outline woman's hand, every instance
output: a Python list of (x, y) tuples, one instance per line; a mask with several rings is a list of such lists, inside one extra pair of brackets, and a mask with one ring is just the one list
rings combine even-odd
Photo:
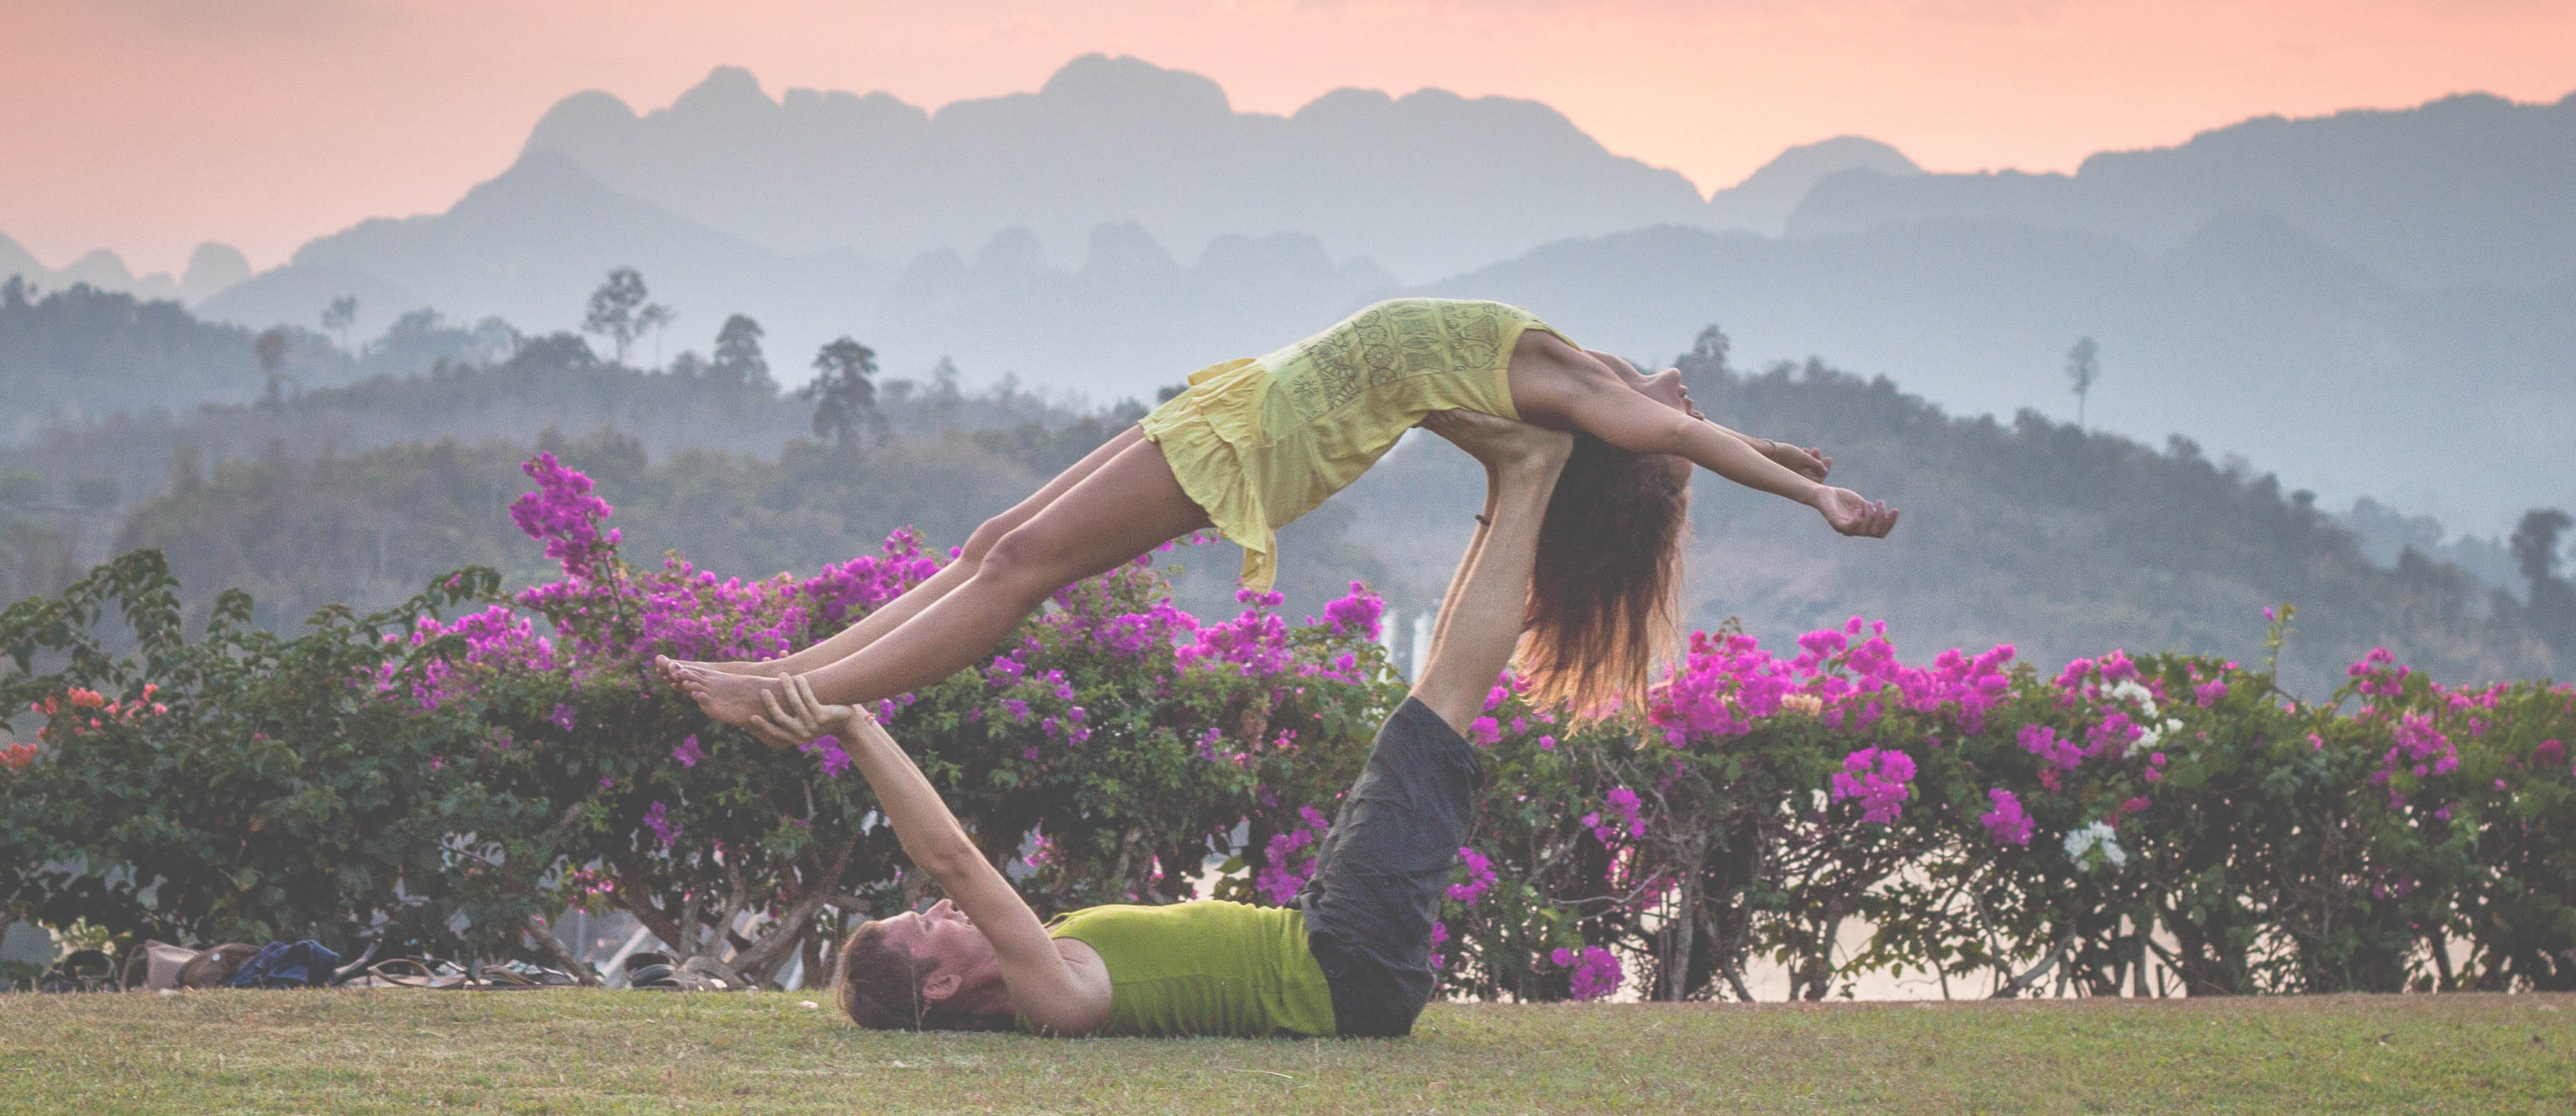
[(1803, 448), (1769, 439), (1760, 439), (1761, 445), (1756, 447), (1770, 460), (1811, 480), (1822, 481), (1829, 475), (1833, 460), (1816, 447)]
[[(760, 692), (767, 715), (754, 714), (748, 727), (753, 734), (774, 747), (798, 746), (822, 736), (844, 731), (857, 732), (862, 722), (873, 723), (873, 716), (861, 706), (824, 704), (814, 694), (805, 676), (781, 673), (782, 687)], [(783, 702), (779, 696), (780, 688), (787, 694)]]
[(1847, 536), (1880, 538), (1886, 536), (1896, 523), (1899, 513), (1882, 502), (1868, 500), (1847, 489), (1826, 487), (1818, 489), (1811, 502), (1837, 532)]

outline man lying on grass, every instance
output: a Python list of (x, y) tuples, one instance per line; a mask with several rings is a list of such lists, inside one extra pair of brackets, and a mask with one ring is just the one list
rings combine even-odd
[(916, 868), (929, 874), (950, 896), (927, 909), (865, 923), (843, 948), (838, 992), (845, 1011), (862, 1026), (885, 1029), (1021, 1029), (1041, 1035), (1398, 1036), (1408, 1033), (1431, 990), (1431, 931), (1456, 852), (1469, 834), (1479, 762), (1462, 733), (1499, 679), (1521, 632), (1541, 523), (1572, 444), (1569, 436), (1483, 415), (1446, 411), (1423, 424), (1475, 455), (1489, 469), (1486, 513), (1444, 601), (1429, 662), (1407, 699), (1384, 724), (1293, 908), (1262, 908), (1217, 900), (1158, 906), (1110, 905), (1077, 910), (1046, 926), (975, 846), (918, 769), (864, 708), (821, 704), (801, 677), (763, 697), (768, 711), (751, 728), (773, 744), (840, 735)]

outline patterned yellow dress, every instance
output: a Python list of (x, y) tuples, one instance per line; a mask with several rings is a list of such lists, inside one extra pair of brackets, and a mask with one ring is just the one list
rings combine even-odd
[(1241, 584), (1266, 591), (1276, 574), (1276, 532), (1358, 478), (1409, 429), (1435, 410), (1465, 409), (1518, 419), (1508, 386), (1508, 365), (1519, 335), (1532, 327), (1563, 335), (1520, 308), (1493, 302), (1403, 298), (1374, 304), (1311, 337), (1266, 355), (1223, 362), (1191, 374), (1188, 388), (1141, 420), (1142, 433), (1159, 445), (1180, 484), (1224, 536), (1245, 548)]

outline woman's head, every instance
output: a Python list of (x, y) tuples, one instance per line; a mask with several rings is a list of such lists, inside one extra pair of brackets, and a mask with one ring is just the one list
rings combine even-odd
[(965, 915), (944, 899), (926, 910), (865, 922), (845, 940), (838, 969), (837, 986), (842, 1008), (856, 1024), (874, 1029), (943, 1030), (1005, 1029), (1012, 1024), (1008, 1011), (994, 1013), (991, 992), (999, 986), (998, 959), (989, 942)]
[(1520, 651), (1520, 669), (1533, 685), (1532, 699), (1546, 705), (1563, 700), (1579, 714), (1599, 713), (1615, 702), (1643, 698), (1655, 659), (1671, 645), (1678, 625), (1682, 545), (1686, 536), (1691, 466), (1684, 458), (1623, 452), (1592, 436), (1577, 434), (1573, 451), (1557, 482), (1540, 536), (1528, 609), (1528, 631)]

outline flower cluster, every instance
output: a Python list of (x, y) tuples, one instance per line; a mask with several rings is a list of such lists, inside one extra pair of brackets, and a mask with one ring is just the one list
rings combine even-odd
[(2064, 841), (2064, 850), (2068, 859), (2083, 868), (2090, 869), (2101, 863), (2114, 868), (2124, 867), (2129, 857), (2118, 841), (2116, 832), (2108, 823), (2097, 821), (2082, 828), (2069, 832)]
[(1554, 949), (1550, 958), (1557, 967), (1571, 969), (1570, 990), (1574, 999), (1581, 1001), (1596, 1000), (1612, 994), (1625, 982), (1624, 968), (1615, 953), (1601, 946), (1586, 946), (1579, 951), (1564, 947)]
[(1330, 820), (1313, 806), (1304, 806), (1297, 811), (1302, 824), (1272, 835), (1264, 848), (1263, 863), (1255, 878), (1256, 889), (1274, 905), (1286, 905), (1311, 878), (1316, 854), (1315, 846), (1329, 830)]
[(1785, 660), (1774, 657), (1749, 635), (1693, 633), (1689, 652), (1656, 692), (1648, 716), (1674, 747), (1746, 734), (1762, 720), (1786, 713), (1819, 719), (1834, 730), (1866, 731), (1891, 709), (1947, 716), (1961, 733), (1981, 732), (1986, 716), (2010, 691), (2009, 665), (2017, 651), (2008, 644), (1972, 656), (1953, 649), (1940, 652), (1929, 667), (1913, 667), (1899, 662), (1883, 621), (1869, 622), (1855, 615), (1840, 629), (1822, 629), (1799, 636), (1800, 654)]
[(1496, 883), (1497, 877), (1490, 859), (1473, 847), (1461, 847), (1458, 851), (1459, 867), (1463, 872), (1463, 881), (1449, 886), (1445, 895), (1450, 901), (1473, 905)]
[(1987, 793), (1994, 808), (1978, 816), (1979, 820), (1996, 842), (2027, 846), (2035, 833), (2035, 823), (2014, 793), (2004, 788), (1993, 788)]
[(513, 522), (532, 539), (544, 541), (547, 556), (559, 561), (567, 578), (585, 580), (593, 576), (597, 566), (608, 557), (622, 536), (615, 528), (602, 534), (598, 525), (614, 511), (606, 501), (592, 494), (593, 480), (577, 470), (561, 465), (551, 452), (541, 452), (523, 464), (521, 471), (539, 484), (538, 490), (521, 496), (509, 508)]
[(1830, 786), (1833, 800), (1852, 798), (1861, 801), (1864, 821), (1892, 825), (1902, 814), (1902, 804), (1912, 793), (1909, 784), (1918, 771), (1913, 759), (1903, 751), (1870, 747), (1853, 751), (1845, 757), (1842, 770), (1833, 775)]
[(94, 689), (71, 686), (58, 697), (50, 696), (29, 704), (30, 710), (49, 719), (49, 724), (37, 730), (38, 741), (52, 742), (54, 729), (58, 724), (74, 735), (147, 716), (156, 716), (168, 713), (167, 705), (154, 699), (159, 691), (158, 684), (145, 684), (141, 697), (121, 702), (113, 701)]

